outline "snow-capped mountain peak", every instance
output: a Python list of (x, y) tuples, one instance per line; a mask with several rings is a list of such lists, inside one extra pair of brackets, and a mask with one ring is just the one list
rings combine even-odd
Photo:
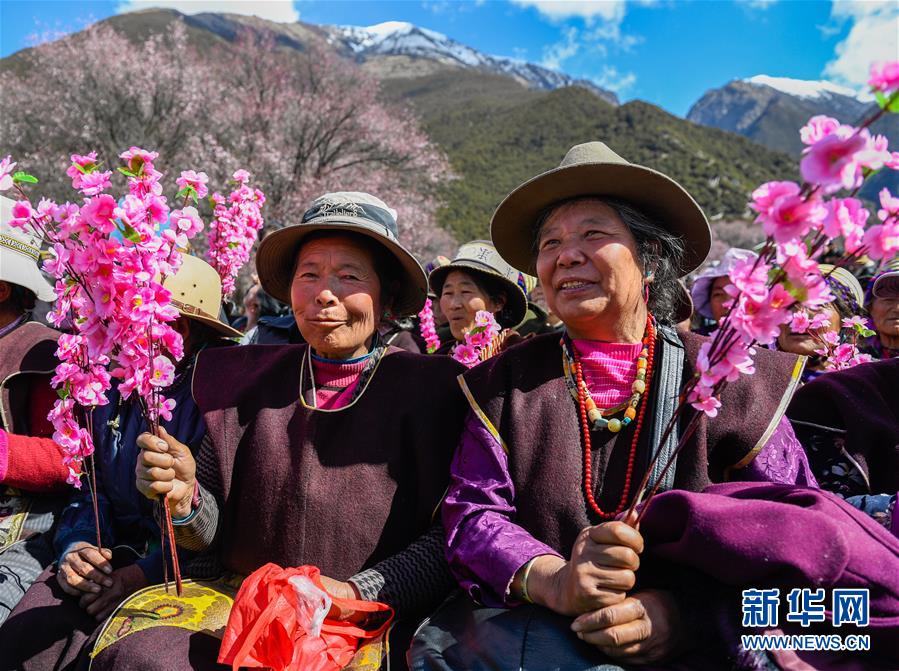
[(834, 94), (854, 98), (858, 98), (858, 93), (851, 89), (826, 81), (818, 81), (802, 80), (783, 77), (773, 77), (766, 75), (757, 75), (744, 80), (748, 83), (767, 86), (784, 93), (805, 99), (816, 100), (827, 94)]
[(568, 75), (534, 64), (510, 58), (489, 55), (462, 44), (443, 34), (405, 22), (392, 21), (366, 27), (348, 26), (338, 26), (327, 28), (329, 43), (341, 45), (361, 61), (378, 56), (402, 56), (427, 59), (451, 66), (486, 71), (513, 77), (527, 86), (548, 90), (574, 85), (580, 85), (590, 89), (612, 104), (619, 104), (616, 95), (584, 80), (578, 80)]

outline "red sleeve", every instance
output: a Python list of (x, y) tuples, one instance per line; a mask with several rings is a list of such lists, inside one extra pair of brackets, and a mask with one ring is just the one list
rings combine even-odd
[(66, 487), (68, 471), (62, 460), (63, 456), (61, 449), (52, 439), (17, 435), (0, 430), (0, 483), (25, 490), (37, 492), (46, 492), (62, 490)]
[(47, 417), (58, 397), (57, 392), (49, 385), (49, 378), (42, 378), (32, 382), (29, 397), (30, 401), (29, 412), (29, 435), (50, 438), (53, 433), (53, 427)]

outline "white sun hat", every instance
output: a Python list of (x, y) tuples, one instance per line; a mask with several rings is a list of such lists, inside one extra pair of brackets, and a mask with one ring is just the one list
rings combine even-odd
[(12, 211), (15, 201), (0, 195), (0, 280), (21, 286), (33, 292), (40, 301), (50, 302), (56, 299), (56, 295), (52, 285), (43, 276), (39, 268), (42, 240), (41, 236), (33, 231), (11, 226)]

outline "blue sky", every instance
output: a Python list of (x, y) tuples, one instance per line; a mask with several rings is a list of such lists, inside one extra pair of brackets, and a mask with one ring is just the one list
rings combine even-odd
[(223, 11), (254, 13), (274, 20), (332, 24), (369, 25), (386, 21), (407, 21), (439, 32), (487, 53), (537, 62), (616, 90), (621, 100), (645, 99), (681, 116), (707, 90), (732, 80), (760, 74), (801, 79), (826, 79), (858, 89), (863, 87), (869, 61), (899, 58), (899, 3), (894, 0), (679, 0), (394, 0), (231, 0), (0, 0), (0, 55), (5, 56), (38, 41), (83, 27), (87, 23), (127, 10), (164, 5), (186, 12)]

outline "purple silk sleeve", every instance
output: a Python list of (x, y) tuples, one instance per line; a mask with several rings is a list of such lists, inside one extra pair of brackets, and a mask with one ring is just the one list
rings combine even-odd
[[(451, 466), (451, 481), (442, 508), (442, 517), (447, 536), (447, 560), (454, 575), (463, 589), (477, 602), (494, 607), (510, 605), (509, 588), (516, 572), (532, 558), (542, 555), (561, 556), (515, 523), (515, 489), (508, 470), (508, 458), (501, 444), (471, 411), (467, 418), (460, 443)], [(735, 480), (760, 481), (818, 487), (805, 454), (788, 420), (783, 417), (769, 439), (754, 460), (745, 468), (735, 473)]]
[(808, 462), (807, 455), (796, 437), (791, 424), (786, 417), (782, 417), (771, 436), (750, 464), (735, 473), (733, 479), (743, 481), (763, 481), (782, 484), (793, 484), (818, 488), (818, 484)]
[(516, 572), (532, 558), (542, 555), (560, 556), (552, 548), (537, 540), (527, 531), (515, 523), (515, 489), (509, 473), (507, 456), (501, 445), (473, 413), (469, 412), (460, 443), (451, 466), (451, 481), (442, 508), (442, 517), (447, 536), (447, 560), (454, 575), (463, 589), (477, 602), (494, 607), (510, 605), (509, 588)]

